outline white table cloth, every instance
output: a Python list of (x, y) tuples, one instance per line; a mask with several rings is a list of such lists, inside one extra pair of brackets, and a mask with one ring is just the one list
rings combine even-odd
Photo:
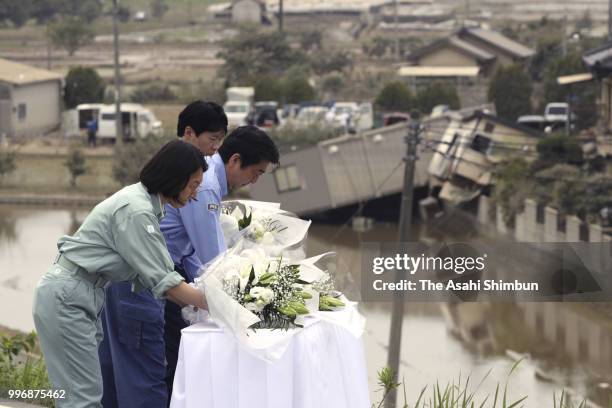
[(170, 408), (347, 408), (370, 408), (365, 357), (361, 337), (356, 337), (340, 326), (322, 320), (303, 329), (291, 338), (290, 344), (280, 359), (272, 362), (267, 362), (248, 352), (234, 338), (212, 323), (198, 323), (183, 330)]

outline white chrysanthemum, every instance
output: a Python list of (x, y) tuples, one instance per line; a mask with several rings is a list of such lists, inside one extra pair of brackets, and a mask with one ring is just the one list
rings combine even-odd
[(256, 299), (256, 303), (261, 306), (265, 306), (273, 301), (275, 296), (273, 291), (271, 289), (262, 287), (255, 287), (250, 290), (249, 294)]

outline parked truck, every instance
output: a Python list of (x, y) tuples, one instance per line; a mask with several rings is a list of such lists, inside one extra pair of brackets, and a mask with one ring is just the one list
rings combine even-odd
[(233, 127), (242, 126), (247, 124), (247, 117), (249, 114), (253, 107), (254, 91), (254, 87), (228, 87), (226, 91), (227, 100), (223, 107), (228, 119), (228, 126)]

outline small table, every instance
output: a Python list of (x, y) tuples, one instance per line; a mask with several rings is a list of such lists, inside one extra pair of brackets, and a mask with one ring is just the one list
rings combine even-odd
[(241, 346), (235, 339), (213, 323), (198, 323), (183, 330), (170, 408), (312, 408), (316, 407), (351, 408), (370, 408), (366, 364), (362, 339), (356, 337), (340, 326), (324, 321), (319, 321), (301, 330), (291, 338), (290, 344), (280, 359), (269, 363), (255, 356)]

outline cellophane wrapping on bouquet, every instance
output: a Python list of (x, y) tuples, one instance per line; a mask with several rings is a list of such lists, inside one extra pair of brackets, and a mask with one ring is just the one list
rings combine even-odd
[(183, 310), (184, 317), (193, 323), (210, 319), (228, 331), (251, 353), (266, 360), (275, 360), (281, 357), (292, 337), (304, 327), (322, 320), (341, 326), (357, 337), (364, 333), (365, 319), (358, 311), (355, 302), (351, 302), (333, 287), (333, 278), (328, 271), (319, 267), (320, 261), (335, 254), (327, 253), (306, 259), (304, 246), (310, 221), (302, 220), (271, 203), (235, 201), (224, 203), (222, 222), (228, 249), (203, 267), (200, 275), (193, 284), (205, 292), (209, 308), (208, 312), (196, 311), (189, 306)]

